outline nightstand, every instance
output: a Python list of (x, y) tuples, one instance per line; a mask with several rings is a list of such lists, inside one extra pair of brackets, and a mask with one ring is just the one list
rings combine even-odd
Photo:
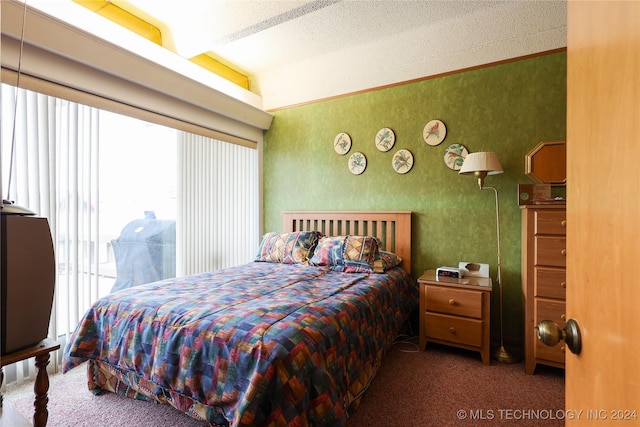
[(490, 365), (490, 293), (492, 289), (492, 282), (490, 278), (467, 277), (460, 278), (436, 277), (436, 270), (427, 270), (418, 280), (420, 287), (420, 335), (419, 340), (420, 350), (424, 350), (428, 341), (449, 345), (480, 352), (482, 361), (486, 365)]

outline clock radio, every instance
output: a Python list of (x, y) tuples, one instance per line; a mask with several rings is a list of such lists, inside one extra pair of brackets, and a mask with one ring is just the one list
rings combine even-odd
[(464, 276), (464, 270), (460, 269), (461, 268), (447, 267), (440, 267), (436, 269), (436, 276), (438, 277), (461, 278)]

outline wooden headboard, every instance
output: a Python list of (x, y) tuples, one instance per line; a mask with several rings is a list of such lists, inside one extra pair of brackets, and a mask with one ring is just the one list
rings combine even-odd
[(310, 231), (317, 230), (328, 236), (347, 235), (370, 235), (378, 238), (382, 242), (383, 250), (393, 252), (402, 258), (402, 268), (411, 274), (411, 211), (284, 211), (283, 216), (283, 231), (287, 232), (300, 231)]

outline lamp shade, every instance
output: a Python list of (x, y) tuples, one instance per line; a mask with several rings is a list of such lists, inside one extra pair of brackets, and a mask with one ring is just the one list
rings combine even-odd
[(503, 173), (503, 170), (497, 156), (494, 152), (477, 152), (475, 153), (471, 153), (467, 155), (459, 172), (459, 174), (467, 175), (474, 174), (478, 172), (484, 172), (488, 175), (493, 175)]

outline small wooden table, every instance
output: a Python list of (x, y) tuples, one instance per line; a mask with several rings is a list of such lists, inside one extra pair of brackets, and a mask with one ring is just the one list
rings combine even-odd
[(418, 280), (420, 287), (420, 335), (419, 340), (420, 350), (425, 350), (426, 344), (430, 341), (480, 352), (482, 361), (486, 365), (490, 364), (490, 295), (492, 288), (491, 278), (467, 277), (460, 278), (436, 277), (436, 270), (427, 270)]
[[(48, 374), (46, 368), (49, 363), (50, 352), (60, 349), (60, 344), (51, 339), (45, 339), (35, 346), (4, 355), (0, 357), (0, 387), (2, 384), (4, 377), (3, 367), (35, 356), (35, 365), (38, 369), (34, 386), (35, 400), (34, 404), (35, 408), (33, 423), (33, 427), (45, 427), (48, 419), (48, 410), (47, 410), (49, 382)], [(0, 392), (0, 409), (2, 406), (2, 395)]]

